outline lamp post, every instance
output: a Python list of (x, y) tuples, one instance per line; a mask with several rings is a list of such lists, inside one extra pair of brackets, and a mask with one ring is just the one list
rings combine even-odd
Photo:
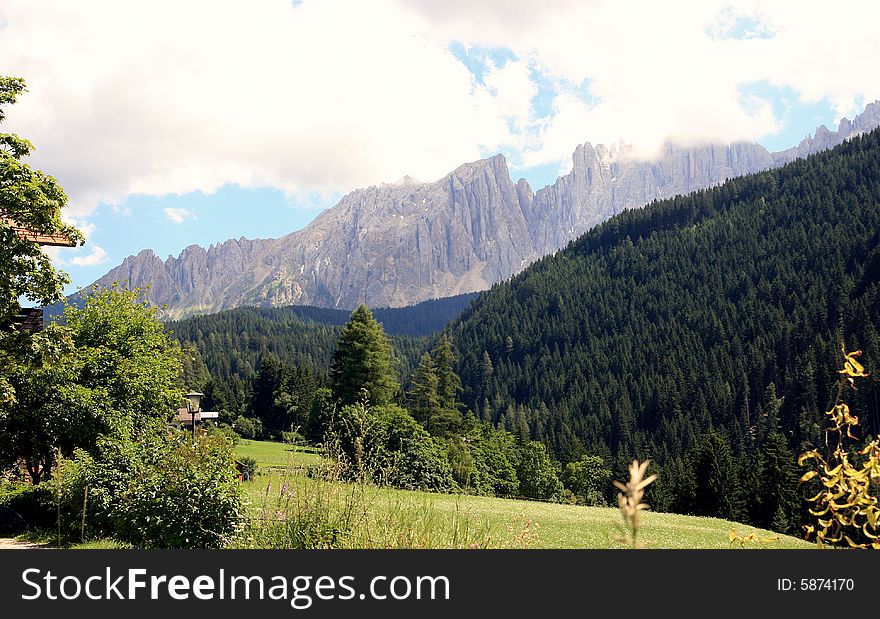
[(195, 437), (195, 422), (196, 414), (200, 412), (200, 401), (204, 394), (200, 392), (191, 392), (186, 394), (187, 406), (191, 415), (192, 425), (192, 433), (194, 439)]

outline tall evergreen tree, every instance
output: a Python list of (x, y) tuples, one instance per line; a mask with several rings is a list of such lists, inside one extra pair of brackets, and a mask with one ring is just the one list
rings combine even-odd
[(425, 353), (422, 357), (420, 363), (413, 376), (412, 385), (406, 401), (413, 417), (425, 427), (432, 436), (447, 437), (458, 432), (461, 428), (463, 419), (460, 413), (454, 408), (448, 408), (438, 392), (440, 383), (438, 373), (431, 354)]
[(696, 478), (697, 493), (695, 509), (698, 515), (719, 517), (727, 519), (738, 519), (741, 514), (737, 478), (737, 470), (729, 443), (719, 432), (711, 431), (704, 438), (697, 451), (694, 474)]
[(756, 519), (754, 524), (783, 533), (793, 533), (798, 516), (799, 502), (796, 491), (798, 484), (798, 475), (794, 456), (783, 434), (776, 429), (767, 436), (762, 447), (760, 457), (760, 471)]
[(458, 396), (462, 389), (461, 380), (454, 370), (457, 359), (452, 346), (452, 342), (448, 335), (444, 333), (431, 353), (436, 372), (438, 382), (437, 387), (437, 392), (442, 406), (448, 409), (459, 410)]
[(352, 312), (350, 319), (343, 329), (335, 350), (330, 374), (331, 386), (334, 398), (343, 405), (353, 404), (362, 400), (365, 396), (371, 405), (380, 406), (390, 404), (400, 388), (396, 375), (396, 362), (391, 345), (380, 324), (376, 322), (368, 308), (362, 304)]
[(281, 391), (284, 380), (282, 364), (274, 355), (269, 355), (262, 359), (258, 373), (254, 382), (250, 405), (251, 417), (260, 419), (265, 429), (271, 431), (280, 431), (288, 428), (282, 428), (281, 414), (276, 405), (276, 395)]
[(431, 419), (437, 414), (441, 407), (440, 398), (438, 394), (438, 377), (432, 356), (425, 352), (421, 358), (419, 365), (414, 373), (410, 390), (407, 399), (407, 405), (411, 414), (423, 427), (428, 428)]

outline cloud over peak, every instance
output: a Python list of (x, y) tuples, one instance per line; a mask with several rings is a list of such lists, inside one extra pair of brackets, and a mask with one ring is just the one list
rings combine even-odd
[[(27, 78), (29, 91), (10, 111), (3, 128), (31, 139), (39, 147), (31, 163), (56, 176), (71, 196), (71, 215), (86, 217), (100, 200), (116, 205), (132, 194), (211, 193), (226, 184), (275, 187), (292, 194), (343, 191), (408, 175), (435, 179), (461, 163), (503, 150), (519, 168), (568, 161), (576, 143), (626, 141), (647, 153), (669, 138), (683, 142), (754, 140), (778, 130), (784, 117), (762, 96), (743, 97), (741, 85), (760, 82), (787, 89), (807, 101), (829, 100), (839, 115), (852, 114), (859, 102), (880, 97), (880, 74), (864, 69), (880, 52), (875, 31), (880, 5), (844, 0), (835, 5), (837, 14), (854, 16), (841, 28), (829, 24), (827, 8), (816, 3), (703, 0), (631, 4), (579, 0), (513, 1), (341, 0), (265, 0), (256, 4), (242, 0), (156, 0), (148, 4), (111, 1), (5, 0), (0, 8), (0, 53), (5, 72)], [(498, 58), (485, 59), (478, 75), (454, 51), (457, 46), (502, 50)], [(164, 212), (171, 221), (181, 224), (190, 214)]]

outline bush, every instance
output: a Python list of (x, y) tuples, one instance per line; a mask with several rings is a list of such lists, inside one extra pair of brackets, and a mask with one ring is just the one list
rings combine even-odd
[(242, 437), (248, 439), (256, 439), (262, 436), (263, 430), (262, 422), (259, 419), (240, 416), (235, 419), (233, 425), (233, 429)]
[(98, 461), (82, 451), (66, 470), (66, 514), (81, 516), (85, 487), (90, 488), (86, 522), (91, 537), (110, 537), (142, 548), (202, 548), (223, 546), (236, 530), (242, 517), (240, 492), (230, 443), (220, 436), (202, 436), (194, 442), (187, 433), (173, 433), (167, 436), (149, 437), (141, 443), (104, 442), (101, 446), (102, 458)]
[(256, 474), (257, 468), (257, 462), (255, 458), (251, 457), (238, 458), (237, 462), (240, 471), (245, 481), (253, 479)]
[(300, 445), (304, 444), (305, 440), (302, 434), (297, 431), (291, 431), (287, 432), (281, 432), (282, 441), (289, 444), (296, 445)]
[(55, 527), (57, 520), (57, 509), (53, 492), (48, 483), (37, 485), (15, 485), (0, 489), (0, 507), (5, 507), (19, 517), (28, 529), (37, 529)]
[(435, 439), (405, 410), (396, 406), (366, 407), (362, 403), (343, 407), (334, 420), (333, 427), (335, 431), (329, 442), (334, 444), (344, 462), (346, 477), (379, 483), (386, 483), (403, 488), (450, 492), (458, 489), (452, 475), (452, 471), (445, 447)]
[(233, 446), (237, 445), (240, 439), (239, 434), (229, 425), (223, 424), (218, 426), (211, 426), (208, 430), (208, 434), (221, 436), (228, 440)]

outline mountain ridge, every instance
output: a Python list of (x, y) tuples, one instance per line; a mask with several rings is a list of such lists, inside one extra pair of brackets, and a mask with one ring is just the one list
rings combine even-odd
[(301, 230), (273, 239), (232, 239), (204, 248), (194, 244), (163, 261), (150, 249), (129, 257), (93, 284), (102, 289), (118, 282), (127, 287), (149, 288), (145, 294), (147, 300), (161, 307), (165, 318), (176, 318), (248, 305), (274, 307), (294, 304), (349, 309), (362, 302), (372, 306), (400, 307), (431, 299), (484, 290), (518, 272), (532, 262), (565, 246), (569, 241), (622, 210), (641, 207), (653, 201), (716, 185), (729, 178), (777, 167), (880, 126), (880, 100), (852, 120), (843, 118), (834, 132), (822, 126), (795, 147), (772, 154), (756, 143), (709, 144), (681, 147), (668, 142), (657, 158), (649, 161), (635, 157), (628, 146), (578, 145), (572, 156), (572, 170), (535, 192), (525, 179), (512, 180), (503, 154), (463, 164), (434, 182), (423, 182), (408, 176), (399, 181), (355, 189)]

